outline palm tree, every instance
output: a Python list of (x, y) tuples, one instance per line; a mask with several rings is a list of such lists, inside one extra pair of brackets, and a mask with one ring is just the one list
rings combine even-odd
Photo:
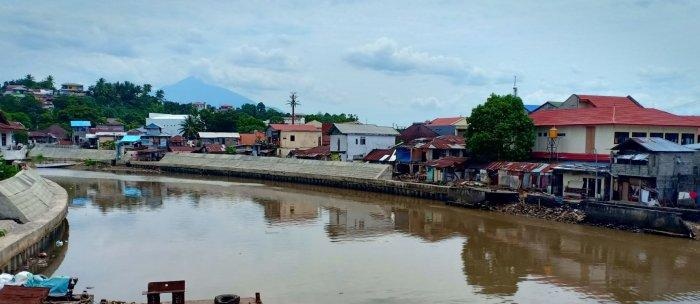
[(198, 133), (204, 130), (204, 124), (199, 116), (193, 115), (189, 115), (182, 123), (179, 130), (185, 138), (190, 139), (195, 139), (198, 135)]
[(287, 104), (291, 106), (292, 110), (292, 126), (293, 124), (294, 126), (296, 117), (295, 116), (295, 107), (301, 104), (300, 103), (298, 100), (298, 97), (296, 92), (291, 92), (290, 95), (290, 100), (287, 101)]

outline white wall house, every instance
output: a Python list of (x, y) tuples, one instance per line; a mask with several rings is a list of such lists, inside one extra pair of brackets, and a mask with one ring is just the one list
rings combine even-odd
[(334, 124), (330, 132), (330, 149), (332, 154), (337, 154), (342, 161), (347, 161), (360, 160), (374, 149), (384, 149), (389, 148), (395, 145), (396, 138), (399, 134), (396, 130), (390, 127), (386, 127), (367, 124), (349, 123), (344, 123), (340, 124)]
[(154, 124), (160, 127), (162, 132), (171, 135), (181, 135), (181, 126), (184, 121), (190, 115), (177, 115), (173, 114), (153, 113), (149, 113), (149, 117), (146, 120), (146, 125)]

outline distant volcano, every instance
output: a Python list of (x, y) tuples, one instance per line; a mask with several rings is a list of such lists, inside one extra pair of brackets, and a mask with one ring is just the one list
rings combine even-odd
[(223, 104), (239, 107), (244, 104), (248, 103), (255, 104), (253, 100), (225, 88), (205, 83), (200, 79), (193, 76), (190, 76), (174, 84), (166, 86), (162, 88), (165, 92), (165, 96), (167, 100), (183, 103), (188, 103), (198, 101), (202, 101), (210, 105), (217, 107)]

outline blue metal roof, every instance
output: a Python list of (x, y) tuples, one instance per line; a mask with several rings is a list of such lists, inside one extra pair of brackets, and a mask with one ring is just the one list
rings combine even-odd
[(525, 104), (524, 107), (527, 112), (530, 113), (532, 112), (541, 106), (542, 105), (530, 104)]
[(89, 121), (76, 120), (74, 121), (70, 121), (70, 126), (73, 127), (89, 127), (91, 126), (91, 122)]
[(141, 135), (126, 135), (118, 142), (123, 142), (130, 143), (137, 142), (141, 141)]

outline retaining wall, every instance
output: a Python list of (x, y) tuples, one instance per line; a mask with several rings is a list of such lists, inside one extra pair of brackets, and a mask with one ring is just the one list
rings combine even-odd
[[(25, 217), (29, 221), (21, 224), (3, 225), (11, 228), (4, 237), (0, 237), (0, 268), (7, 272), (14, 272), (21, 269), (24, 263), (46, 244), (51, 237), (60, 226), (67, 214), (68, 198), (66, 190), (50, 180), (42, 178), (33, 170), (23, 170), (15, 176), (0, 182), (0, 187), (3, 209)], [(6, 193), (15, 193), (7, 197)]]
[(29, 157), (35, 157), (41, 154), (44, 158), (56, 160), (62, 160), (81, 161), (89, 159), (101, 162), (109, 163), (116, 158), (116, 152), (112, 150), (80, 149), (82, 148), (68, 147), (42, 146), (36, 146), (29, 151)]

